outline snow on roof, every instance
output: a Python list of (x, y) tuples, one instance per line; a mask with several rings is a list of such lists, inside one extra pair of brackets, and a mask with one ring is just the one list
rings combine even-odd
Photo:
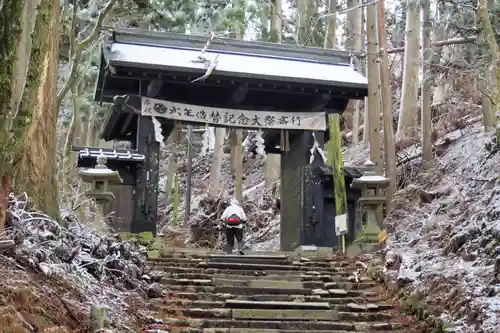
[(117, 172), (106, 168), (98, 169), (100, 168), (91, 168), (89, 169), (84, 169), (80, 170), (80, 172), (85, 174), (92, 175), (111, 175)]
[(119, 173), (116, 171), (111, 170), (107, 168), (81, 168), (77, 171), (83, 176), (94, 177), (105, 177), (118, 176), (119, 178)]
[(356, 180), (359, 182), (364, 182), (368, 183), (373, 182), (373, 183), (378, 182), (389, 181), (389, 179), (385, 177), (378, 175), (364, 175)]
[[(299, 59), (274, 57), (257, 55), (207, 51), (204, 56), (207, 60), (212, 61), (218, 56), (218, 61), (214, 73), (230, 76), (242, 76), (246, 77), (297, 82), (304, 82), (335, 86), (367, 86), (367, 78), (353, 69), (349, 65), (341, 64), (336, 65)], [(111, 43), (110, 52), (106, 56), (107, 60), (111, 65), (115, 65), (156, 69), (187, 70), (193, 72), (206, 71), (206, 64), (195, 62), (200, 54), (199, 50), (170, 47), (117, 43)]]

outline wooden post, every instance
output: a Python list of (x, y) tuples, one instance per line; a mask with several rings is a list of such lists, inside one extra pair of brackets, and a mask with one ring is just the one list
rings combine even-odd
[(192, 183), (191, 185), (192, 177), (192, 163), (193, 157), (192, 134), (192, 125), (187, 125), (187, 134), (188, 148), (187, 153), (188, 157), (187, 172), (187, 179), (186, 200), (186, 204), (184, 220), (184, 228), (188, 227), (190, 215), (191, 207), (191, 201)]
[(430, 42), (430, 34), (431, 26), (430, 17), (429, 0), (425, 0), (422, 7), (423, 25), (422, 51), (423, 61), (422, 60), (423, 68), (423, 77), (421, 89), (421, 97), (422, 101), (421, 112), (421, 128), (423, 164), (425, 168), (429, 167), (433, 160), (431, 136), (432, 129), (431, 110), (431, 88), (428, 76), (430, 72), (430, 63), (429, 63), (431, 55)]
[[(335, 198), (336, 214), (337, 217), (346, 214), (348, 210), (347, 205), (346, 191), (343, 167), (343, 162), (341, 145), (340, 116), (339, 114), (329, 114), (329, 127), (330, 139), (328, 145), (328, 155), (333, 171), (334, 193)], [(345, 253), (345, 236), (341, 235), (339, 241), (343, 253)]]
[(378, 41), (381, 52), (381, 60), (379, 64), (379, 69), (381, 90), (384, 136), (384, 148), (387, 177), (391, 179), (391, 184), (386, 192), (387, 200), (387, 210), (390, 211), (392, 204), (392, 199), (396, 184), (396, 162), (394, 136), (392, 106), (392, 99), (389, 72), (389, 61), (387, 51), (387, 41), (385, 13), (384, 1), (379, 1), (376, 6), (378, 10), (377, 21)]
[(177, 173), (174, 173), (174, 184), (173, 195), (172, 210), (173, 212), (172, 217), (173, 225), (177, 227), (179, 225), (178, 216), (179, 209), (180, 203), (180, 179), (179, 172), (175, 172)]
[(154, 138), (154, 126), (150, 116), (138, 116), (136, 143), (135, 146), (138, 152), (145, 155), (145, 159), (140, 168), (137, 168), (136, 175), (136, 187), (134, 195), (135, 206), (134, 215), (131, 228), (131, 233), (152, 232), (155, 237), (156, 235), (157, 203), (158, 199), (159, 163), (159, 144)]
[(367, 5), (366, 9), (367, 13), (366, 19), (367, 23), (367, 49), (368, 53), (367, 58), (368, 95), (368, 114), (364, 113), (366, 118), (368, 115), (369, 133), (368, 133), (370, 148), (370, 158), (373, 163), (375, 163), (377, 172), (380, 173), (381, 169), (380, 121), (379, 115), (380, 113), (380, 94), (378, 64), (378, 57), (377, 55), (379, 51), (377, 40), (377, 31), (376, 22), (377, 20), (376, 3)]
[(235, 136), (236, 140), (235, 147), (235, 165), (234, 163), (235, 171), (235, 196), (238, 201), (243, 204), (243, 158), (242, 140), (243, 134), (241, 129), (236, 129), (236, 133)]

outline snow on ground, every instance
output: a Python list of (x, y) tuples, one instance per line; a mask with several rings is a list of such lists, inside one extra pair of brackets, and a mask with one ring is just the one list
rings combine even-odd
[[(451, 132), (437, 143), (443, 148), (433, 170), (423, 172), (420, 157), (407, 163), (400, 163), (421, 152), (419, 145), (409, 147), (398, 153), (398, 183), (402, 188), (394, 197), (394, 210), (384, 222), (390, 234), (383, 253), (386, 259), (385, 273), (405, 286), (415, 298), (446, 323), (447, 332), (470, 333), (476, 332), (491, 333), (500, 333), (500, 152), (490, 153), (494, 133), (484, 133), (480, 125), (461, 131)], [(345, 164), (351, 166), (362, 166), (369, 157), (369, 149), (362, 145), (348, 148), (344, 153)]]
[(486, 147), (492, 140), (494, 134), (481, 132), (479, 128), (475, 128), (468, 136), (459, 137), (438, 160), (435, 169), (421, 174), (417, 179), (395, 196), (395, 209), (385, 221), (389, 232), (389, 238), (385, 250), (387, 258), (397, 258), (400, 264), (387, 267), (387, 273), (406, 277), (411, 291), (423, 299), (427, 306), (448, 323), (449, 332), (469, 333), (474, 332), (498, 332), (500, 323), (500, 256), (500, 218), (500, 153), (491, 154)]

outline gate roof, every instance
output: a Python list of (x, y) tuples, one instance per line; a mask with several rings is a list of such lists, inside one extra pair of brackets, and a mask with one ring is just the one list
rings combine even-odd
[[(147, 31), (132, 29), (112, 28), (109, 39), (102, 46), (100, 67), (95, 96), (96, 101), (113, 102), (116, 96), (136, 96), (149, 97), (174, 103), (181, 103), (206, 107), (245, 110), (267, 114), (271, 112), (342, 113), (350, 99), (361, 99), (367, 96), (367, 79), (350, 66), (351, 56), (349, 52), (282, 44), (246, 41), (203, 36)], [(103, 128), (102, 137), (106, 140), (133, 140), (138, 115), (125, 112), (122, 104), (115, 104)], [(216, 67), (205, 79), (199, 80), (216, 59)], [(266, 130), (275, 137), (280, 133), (275, 130)], [(164, 126), (170, 127), (165, 119)]]
[[(342, 96), (344, 98), (362, 98), (367, 95), (367, 79), (350, 67), (350, 53), (343, 51), (338, 51), (292, 45), (234, 40), (215, 37), (211, 42), (206, 52), (200, 56), (207, 61), (202, 62), (199, 57), (209, 37), (182, 34), (146, 31), (135, 29), (122, 29), (114, 28), (109, 39), (102, 48), (101, 67), (95, 96), (96, 100), (111, 100), (114, 95), (138, 94), (138, 84), (124, 79), (136, 79), (134, 81), (158, 79), (166, 81), (176, 80), (180, 83), (188, 83), (205, 74), (208, 63), (217, 58), (217, 64), (209, 79), (199, 84), (226, 83), (236, 83), (243, 82), (256, 89), (263, 88), (280, 90), (285, 89), (290, 93), (324, 93)], [(105, 72), (109, 65), (110, 70), (105, 80)]]

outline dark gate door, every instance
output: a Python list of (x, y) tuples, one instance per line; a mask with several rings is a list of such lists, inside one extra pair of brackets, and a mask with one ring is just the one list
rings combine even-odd
[(323, 202), (318, 206), (323, 206), (321, 212), (317, 216), (319, 217), (316, 224), (311, 229), (309, 242), (305, 242), (305, 244), (315, 245), (321, 247), (338, 247), (338, 239), (335, 234), (335, 201), (327, 198), (323, 198)]
[(351, 244), (355, 239), (355, 237), (356, 231), (354, 227), (355, 225), (355, 217), (356, 201), (352, 200), (348, 200), (347, 202), (348, 206), (348, 233), (346, 239), (347, 244)]

